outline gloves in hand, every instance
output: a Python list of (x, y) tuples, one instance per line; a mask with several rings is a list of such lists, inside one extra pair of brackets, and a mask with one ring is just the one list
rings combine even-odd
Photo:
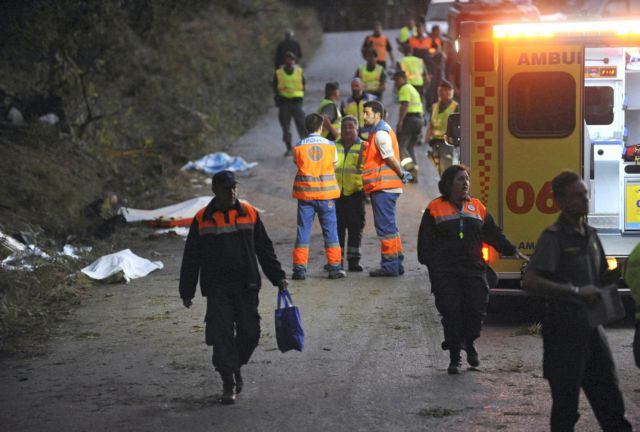
[(402, 179), (403, 184), (405, 184), (413, 180), (413, 177), (411, 173), (407, 171), (403, 171), (401, 179)]

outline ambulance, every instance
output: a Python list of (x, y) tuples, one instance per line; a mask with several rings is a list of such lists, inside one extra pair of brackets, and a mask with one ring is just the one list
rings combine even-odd
[[(585, 21), (496, 23), (467, 21), (461, 23), (458, 44), (461, 72), (460, 161), (471, 168), (471, 189), (474, 196), (484, 202), (507, 236), (524, 254), (532, 255), (541, 232), (558, 218), (559, 212), (552, 200), (550, 180), (562, 170), (569, 169), (581, 174), (591, 191), (588, 223), (598, 229), (611, 269), (623, 267), (626, 258), (640, 239), (640, 17), (632, 19)], [(522, 260), (502, 256), (488, 246), (482, 250), (485, 258), (498, 274), (499, 282), (492, 294), (521, 294)]]

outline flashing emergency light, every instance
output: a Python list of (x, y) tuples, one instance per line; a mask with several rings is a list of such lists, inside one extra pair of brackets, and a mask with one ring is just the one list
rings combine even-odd
[(607, 257), (607, 260), (608, 270), (611, 270), (609, 271), (615, 270), (618, 266), (617, 259), (614, 257)]
[(620, 20), (618, 21), (595, 21), (573, 22), (544, 22), (528, 23), (506, 24), (497, 24), (493, 26), (493, 35), (494, 39), (524, 38), (549, 38), (558, 36), (563, 37), (606, 36), (640, 36), (640, 20)]
[(483, 244), (481, 251), (482, 251), (482, 257), (485, 262), (488, 262), (489, 260), (489, 248), (488, 246)]

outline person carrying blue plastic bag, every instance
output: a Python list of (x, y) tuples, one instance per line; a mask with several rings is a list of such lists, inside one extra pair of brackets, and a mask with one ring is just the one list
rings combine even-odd
[(206, 325), (206, 343), (213, 346), (212, 363), (222, 378), (223, 390), (221, 400), (222, 404), (234, 404), (236, 395), (243, 389), (243, 380), (240, 369), (248, 362), (259, 341), (260, 333), (260, 317), (258, 313), (259, 291), (261, 282), (258, 263), (271, 283), (282, 291), (287, 289), (285, 274), (275, 253), (273, 246), (256, 209), (248, 203), (237, 199), (235, 175), (230, 171), (221, 171), (212, 177), (212, 189), (215, 196), (209, 204), (198, 212), (190, 228), (185, 247), (180, 276), (179, 294), (185, 307), (190, 308), (199, 279), (202, 294), (207, 298)]

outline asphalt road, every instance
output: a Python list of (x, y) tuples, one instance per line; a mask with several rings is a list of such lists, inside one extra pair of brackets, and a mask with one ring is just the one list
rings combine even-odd
[[(265, 285), (261, 293), (262, 340), (245, 371), (245, 389), (233, 407), (218, 404), (221, 383), (210, 364), (210, 348), (204, 345), (204, 300), (198, 297), (190, 310), (184, 309), (176, 292), (183, 240), (175, 237), (148, 237), (151, 231), (140, 226), (127, 229), (132, 248), (138, 255), (164, 261), (165, 269), (126, 285), (96, 285), (81, 305), (61, 327), (41, 358), (4, 361), (0, 370), (0, 429), (8, 431), (289, 431), (542, 431), (547, 430), (550, 399), (547, 383), (541, 376), (541, 340), (531, 328), (536, 318), (527, 304), (505, 303), (501, 313), (490, 317), (478, 345), (482, 364), (478, 371), (465, 370), (460, 376), (447, 376), (448, 353), (440, 350), (442, 331), (429, 289), (427, 274), (415, 259), (416, 237), (422, 210), (436, 194), (436, 172), (420, 152), (420, 184), (408, 186), (399, 202), (399, 224), (405, 248), (407, 273), (401, 278), (375, 279), (364, 273), (349, 273), (345, 279), (332, 281), (325, 278), (321, 232), (317, 223), (311, 245), (309, 279), (291, 283), (291, 292), (301, 311), (306, 333), (305, 351), (282, 354), (276, 350), (273, 319), (277, 289)], [(228, 151), (260, 163), (251, 177), (241, 179), (240, 194), (263, 211), (261, 216), (289, 275), (295, 231), (295, 201), (289, 196), (295, 168), (290, 158), (286, 158), (274, 107)], [(359, 48), (365, 33), (329, 33), (307, 70), (306, 112), (316, 110), (326, 81), (339, 80), (344, 95), (349, 93), (349, 81), (360, 61)], [(640, 426), (640, 380), (631, 355), (632, 330), (628, 324), (608, 329), (631, 422)], [(365, 267), (369, 270), (378, 265), (379, 249), (369, 207), (363, 247)], [(600, 430), (584, 397), (577, 431)], [(207, 194), (206, 176), (192, 173), (195, 194)], [(394, 126), (398, 110), (388, 89), (385, 99)]]

